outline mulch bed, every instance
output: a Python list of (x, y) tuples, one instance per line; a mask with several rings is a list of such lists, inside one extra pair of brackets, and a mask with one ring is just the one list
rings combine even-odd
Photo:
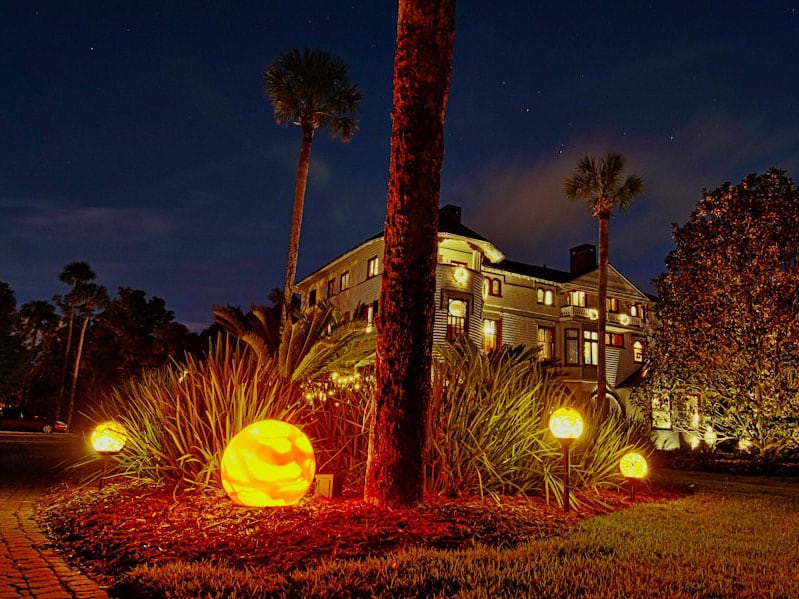
[(581, 507), (568, 513), (539, 497), (503, 497), (499, 504), (492, 499), (427, 497), (423, 506), (411, 509), (386, 510), (374, 507), (355, 496), (337, 499), (310, 497), (295, 506), (276, 508), (243, 508), (234, 506), (222, 492), (174, 493), (157, 487), (114, 485), (102, 489), (61, 485), (50, 489), (37, 517), (66, 558), (76, 561), (102, 581), (110, 583), (135, 565), (197, 560), (222, 561), (239, 566), (255, 566), (267, 573), (285, 574), (317, 564), (324, 559), (359, 559), (371, 556), (381, 556), (409, 547), (458, 549), (480, 544), (495, 547), (513, 547), (530, 540), (558, 536), (588, 517), (628, 507), (635, 503), (659, 501), (677, 495), (675, 490), (640, 489), (634, 502), (626, 492), (604, 490), (581, 497)]

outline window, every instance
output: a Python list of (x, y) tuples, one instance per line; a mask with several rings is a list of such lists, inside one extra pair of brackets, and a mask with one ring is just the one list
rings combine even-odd
[(606, 298), (606, 311), (611, 312), (617, 313), (619, 309), (619, 304), (617, 298)]
[(308, 297), (308, 306), (311, 307), (315, 305), (316, 305), (317, 298), (316, 296), (317, 292), (315, 288), (309, 292)]
[(466, 301), (458, 299), (448, 299), (447, 308), (447, 340), (452, 341), (466, 333), (466, 318), (468, 310), (468, 305)]
[(539, 361), (552, 360), (554, 357), (554, 328), (539, 326), (537, 335), (539, 348), (540, 350), (538, 357)]
[(375, 311), (375, 305), (370, 303), (367, 307), (366, 312), (367, 327), (367, 331), (371, 331), (371, 329), (374, 325)]
[(349, 271), (344, 271), (340, 276), (340, 281), (339, 288), (341, 292), (349, 287), (349, 281), (350, 275)]
[(598, 359), (598, 331), (583, 330), (583, 363), (586, 365), (597, 365)]
[(635, 340), (632, 345), (633, 351), (633, 361), (636, 363), (642, 363), (644, 360), (644, 344), (639, 340)]
[(639, 315), (639, 309), (637, 305), (634, 304), (630, 306), (630, 316), (634, 317), (638, 317)]
[(483, 331), (484, 343), (483, 348), (486, 353), (496, 349), (500, 346), (500, 321), (487, 319), (483, 321)]
[(586, 295), (585, 291), (569, 291), (569, 304), (573, 306), (586, 307)]
[(501, 297), (502, 295), (502, 284), (500, 279), (496, 278), (486, 278), (488, 295), (492, 296)]
[(367, 279), (379, 275), (379, 260), (378, 256), (374, 256), (367, 261)]
[(549, 306), (553, 305), (554, 299), (554, 295), (552, 289), (537, 288), (537, 303), (542, 304)]
[(327, 285), (327, 297), (329, 298), (335, 295), (335, 280), (336, 279), (332, 278), (328, 280)]
[(567, 364), (577, 365), (580, 363), (579, 344), (579, 329), (566, 329), (565, 334), (565, 360)]
[(616, 333), (605, 333), (605, 341), (606, 345), (616, 347), (624, 347), (624, 338), (622, 334)]
[(652, 428), (657, 429), (663, 429), (670, 430), (672, 427), (671, 403), (669, 397), (664, 395), (665, 396), (654, 396), (652, 399), (652, 403), (651, 407), (652, 411)]

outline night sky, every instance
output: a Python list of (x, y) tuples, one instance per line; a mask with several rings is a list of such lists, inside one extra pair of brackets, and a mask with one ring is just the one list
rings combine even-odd
[[(56, 277), (68, 261), (87, 260), (111, 293), (124, 284), (164, 298), (179, 320), (196, 330), (211, 322), (211, 305), (265, 303), (270, 289), (282, 286), (300, 129), (276, 125), (262, 89), (263, 69), (287, 48), (319, 47), (345, 59), (363, 93), (359, 133), (346, 145), (321, 132), (315, 137), (298, 266), (298, 279), (382, 229), (387, 186), (396, 5), (378, 0), (362, 2), (58, 1), (2, 0), (0, 10), (0, 280), (11, 284), (19, 303), (67, 291)], [(482, 2), (458, 1), (453, 79), (447, 117), (441, 202), (462, 205), (464, 223), (490, 239), (511, 259), (567, 270), (569, 247), (596, 239), (596, 225), (585, 206), (565, 201), (559, 187), (582, 155), (619, 151), (627, 156), (629, 170), (645, 178), (647, 192), (611, 222), (611, 262), (645, 291), (653, 291), (650, 280), (664, 269), (663, 259), (671, 248), (670, 223), (685, 222), (703, 190), (777, 165), (799, 180), (799, 6), (794, 2)]]

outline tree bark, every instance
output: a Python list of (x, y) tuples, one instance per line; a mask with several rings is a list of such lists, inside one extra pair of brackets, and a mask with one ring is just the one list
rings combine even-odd
[(304, 206), (304, 199), (307, 185), (311, 148), (314, 130), (311, 125), (302, 125), (302, 136), (293, 203), (292, 218), (284, 286), (283, 299), (284, 304), (281, 311), (280, 331), (281, 335), (290, 314), (298, 255), (301, 228)]
[(598, 286), (598, 320), (597, 324), (598, 332), (597, 384), (596, 395), (597, 405), (604, 409), (606, 405), (607, 376), (606, 369), (606, 347), (605, 338), (607, 315), (606, 301), (607, 295), (608, 270), (609, 258), (609, 215), (599, 214), (599, 240), (598, 257), (599, 261)]
[(74, 365), (68, 409), (65, 421), (69, 429), (71, 429), (76, 393), (79, 371), (86, 331), (91, 315), (91, 310), (86, 316), (83, 322), (79, 338)]
[(366, 501), (385, 507), (414, 506), (422, 500), (423, 481), (424, 421), (431, 392), (431, 372), (440, 177), (444, 150), (443, 131), (450, 82), (455, 18), (455, 1), (400, 0), (394, 68), (394, 102), (387, 212), (384, 233), (385, 247), (376, 356), (375, 416), (371, 428), (364, 496)]
[(68, 324), (68, 328), (66, 345), (63, 364), (60, 388), (56, 406), (54, 419), (59, 420), (65, 391), (68, 366), (68, 360), (71, 348), (71, 344), (73, 333), (74, 311), (74, 306), (71, 306)]

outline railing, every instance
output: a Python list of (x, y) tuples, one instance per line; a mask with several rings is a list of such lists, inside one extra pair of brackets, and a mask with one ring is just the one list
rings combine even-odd
[[(599, 314), (597, 309), (579, 306), (566, 305), (561, 307), (561, 316), (568, 318), (578, 318), (590, 320), (597, 320)], [(626, 327), (643, 328), (643, 319), (640, 317), (634, 317), (627, 314), (613, 313), (607, 313), (607, 321), (619, 324)]]

